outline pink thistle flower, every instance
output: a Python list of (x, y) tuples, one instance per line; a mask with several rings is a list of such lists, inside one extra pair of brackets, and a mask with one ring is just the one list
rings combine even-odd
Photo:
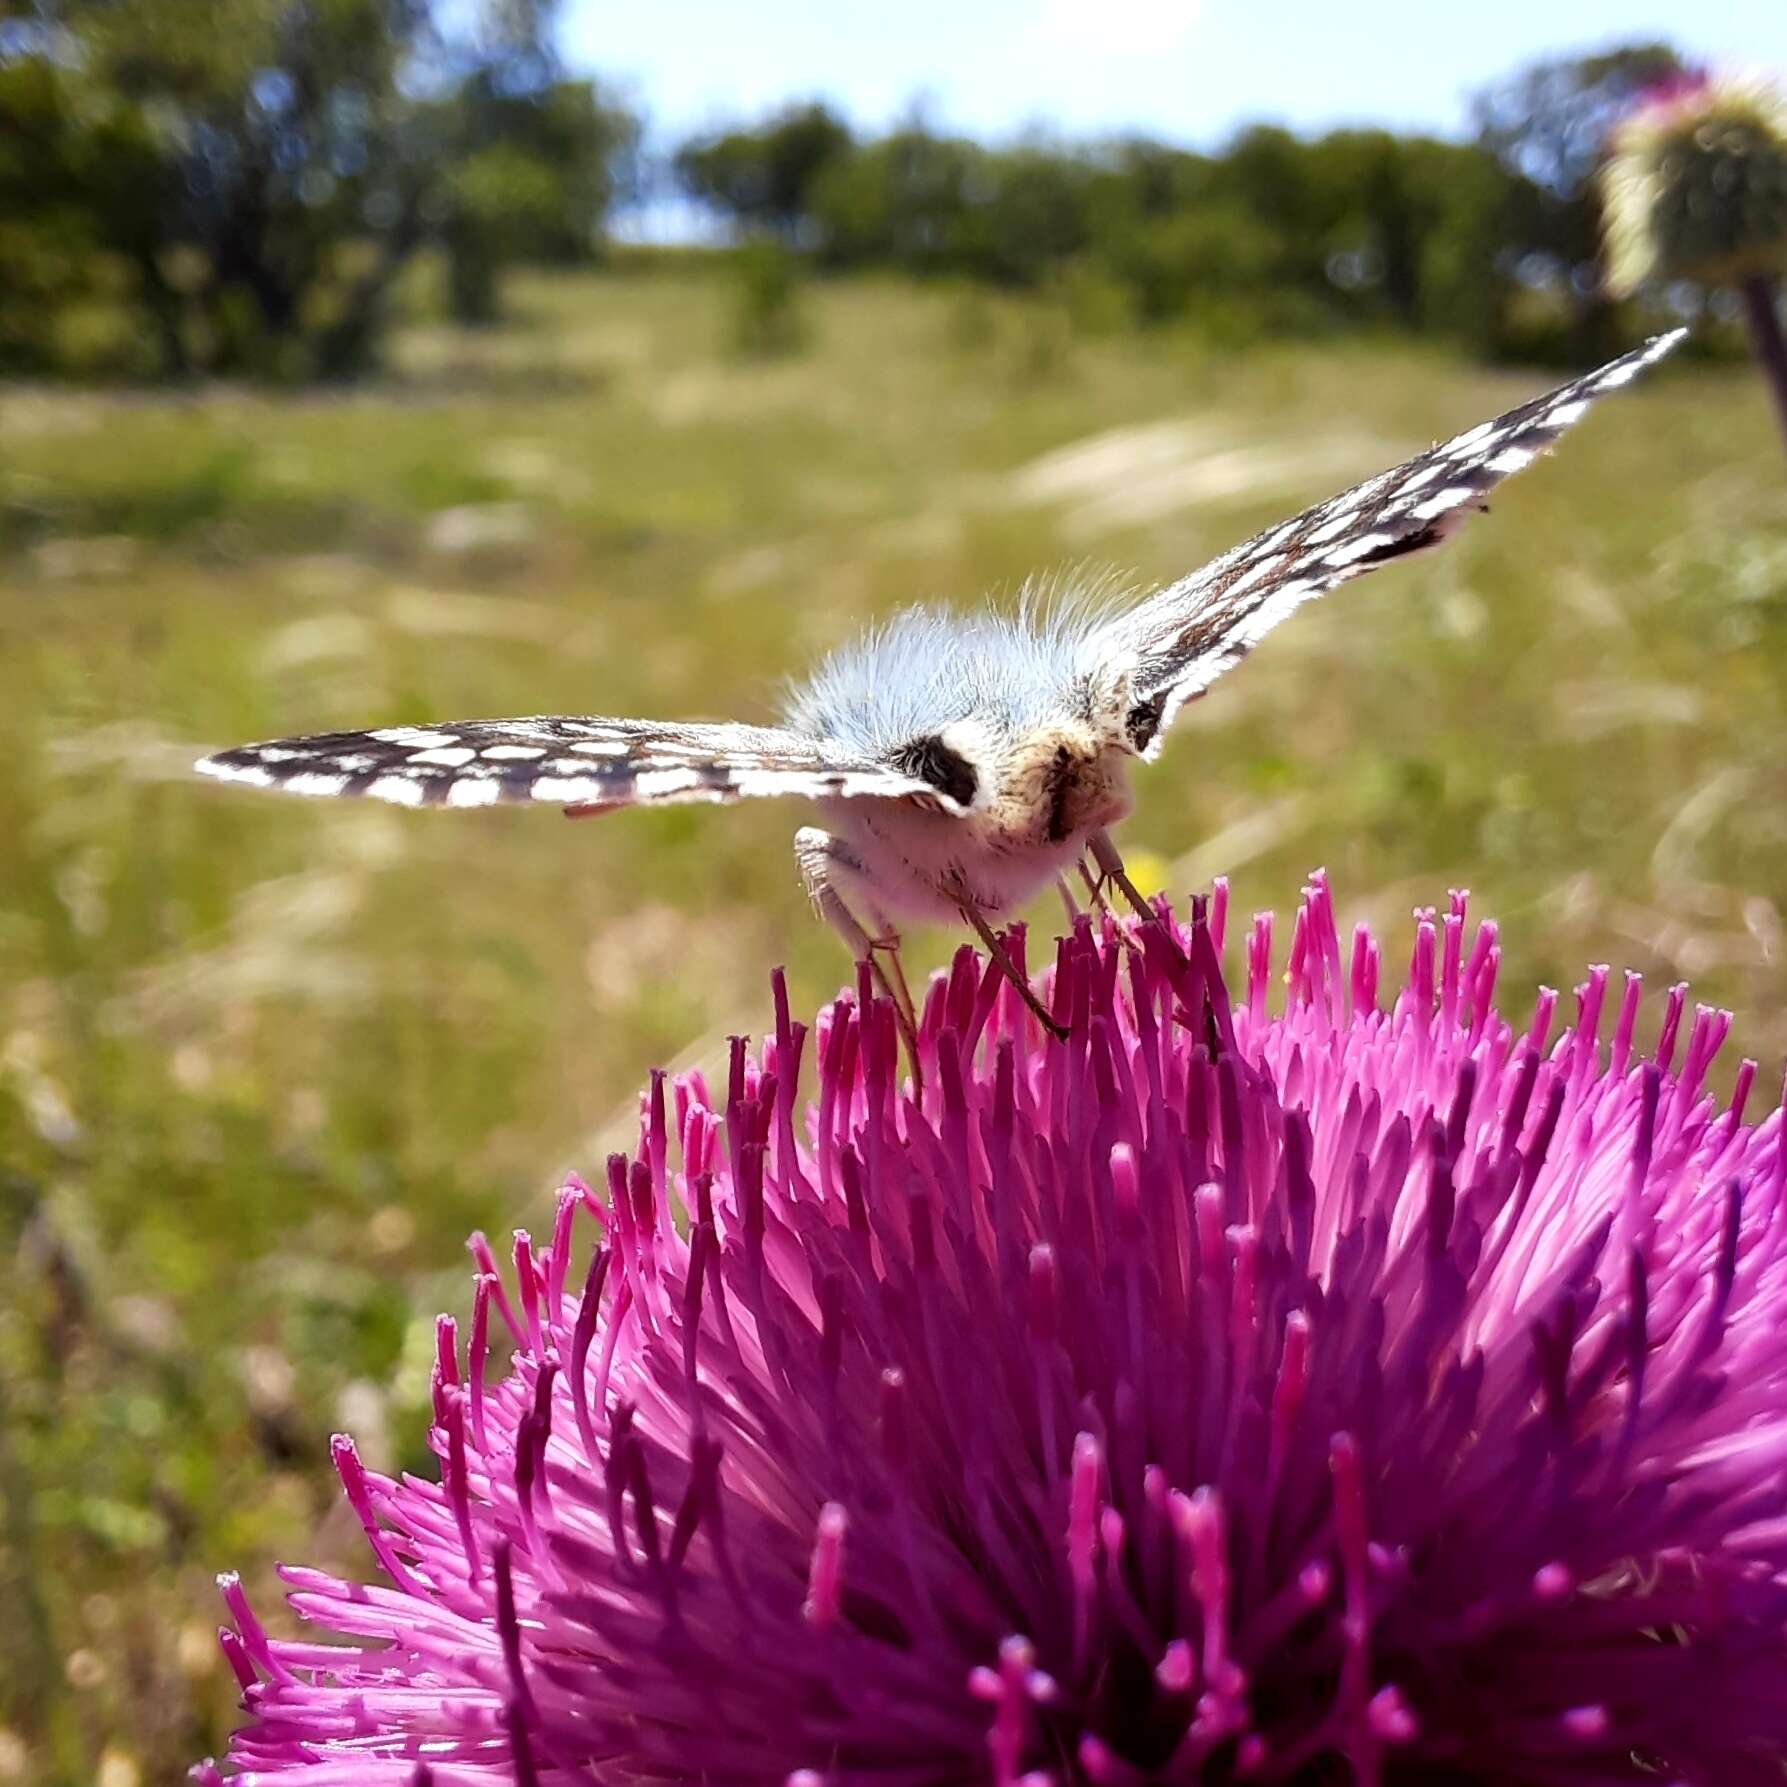
[(1626, 118), (1649, 113), (1654, 117), (1678, 107), (1698, 101), (1715, 82), (1710, 67), (1691, 65), (1671, 70), (1639, 89), (1632, 98)]
[(1780, 320), (1779, 283), (1787, 268), (1787, 91), (1780, 82), (1753, 72), (1686, 70), (1643, 92), (1609, 133), (1599, 177), (1608, 290), (1623, 297), (1656, 280), (1684, 280), (1732, 289), (1742, 303), (1757, 363), (1787, 434), (1787, 338)]
[[(246, 1776), (307, 1787), (575, 1782), (1133, 1784), (1143, 1782), (1777, 1785), (1787, 1748), (1787, 1171), (1780, 1113), (1746, 1123), (1753, 1063), (1723, 1109), (1705, 1087), (1730, 1019), (1669, 993), (1655, 1050), (1639, 1052), (1636, 976), (1599, 1042), (1610, 975), (1595, 968), (1561, 1031), (1550, 991), (1519, 1028), (1495, 1012), (1495, 927), (1421, 913), (1407, 985), (1383, 1003), (1378, 946), (1362, 928), (1345, 954), (1320, 876), (1295, 919), (1283, 1016), (1271, 1014), (1271, 920), (1254, 922), (1244, 1000), (1232, 1010), (1219, 969), (1227, 889), (1177, 930), (1081, 926), (1059, 945), (1049, 995), (1072, 1034), (1053, 1043), (972, 949), (932, 986), (922, 1024), (923, 1107), (900, 1090), (893, 1012), (862, 983), (803, 1028), (778, 983), (775, 1032), (755, 1057), (737, 1042), (722, 1096), (695, 1075), (651, 1082), (636, 1155), (564, 1190), (547, 1247), (519, 1234), (507, 1283), (482, 1240), (469, 1345), (442, 1319), (434, 1400), (439, 1482), (376, 1476), (341, 1438), (335, 1457), (379, 1569), (371, 1583), (285, 1569), (296, 1613), (343, 1645), (270, 1637), (231, 1578), (224, 1643), (250, 1715), (230, 1759)], [(819, 1072), (816, 1103), (797, 1095), (809, 1047)]]

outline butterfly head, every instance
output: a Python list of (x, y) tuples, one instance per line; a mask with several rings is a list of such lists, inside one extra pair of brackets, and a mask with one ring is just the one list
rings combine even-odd
[(1009, 847), (1061, 843), (1124, 817), (1131, 804), (1126, 766), (1131, 753), (1087, 715), (1064, 703), (1059, 711), (1025, 725), (1009, 725), (984, 715), (963, 717), (896, 747), (888, 756), (889, 765), (936, 787), (950, 813), (969, 822), (992, 843), (1005, 839)]
[(1119, 822), (1132, 806), (1128, 775), (1129, 753), (1090, 725), (1058, 724), (1014, 740), (1004, 766), (1002, 793), (1011, 828), (1057, 845)]

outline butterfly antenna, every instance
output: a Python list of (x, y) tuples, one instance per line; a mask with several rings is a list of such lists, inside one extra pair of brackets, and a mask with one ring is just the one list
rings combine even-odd
[(991, 957), (1023, 999), (1046, 1033), (1058, 1040), (1065, 1040), (1069, 1033), (1066, 1027), (1060, 1024), (1041, 1001), (1028, 980), (1020, 971), (1000, 935), (992, 929), (978, 909), (970, 904), (964, 903), (959, 907), (963, 917), (975, 931)]

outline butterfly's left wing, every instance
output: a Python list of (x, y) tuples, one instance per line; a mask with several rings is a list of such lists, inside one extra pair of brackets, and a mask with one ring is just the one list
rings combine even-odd
[(1255, 537), (1113, 620), (1093, 643), (1102, 663), (1129, 671), (1130, 701), (1124, 724), (1131, 746), (1146, 759), (1155, 755), (1177, 707), (1204, 691), (1299, 605), (1358, 575), (1441, 542), (1471, 513), (1486, 507), (1485, 496), (1501, 479), (1523, 468), (1555, 442), (1602, 395), (1627, 383), (1684, 338), (1679, 329), (1444, 443)]
[(364, 796), (404, 806), (484, 807), (504, 802), (553, 805), (577, 811), (689, 801), (726, 802), (765, 796), (910, 799), (955, 812), (960, 807), (931, 784), (791, 729), (578, 716), (537, 716), (293, 737), (224, 750), (198, 762), (199, 772), (224, 780), (314, 797)]

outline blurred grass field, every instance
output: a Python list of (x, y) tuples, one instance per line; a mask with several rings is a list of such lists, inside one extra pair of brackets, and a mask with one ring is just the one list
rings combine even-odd
[[(1279, 349), (1234, 359), (1173, 335), (1077, 338), (1049, 305), (861, 282), (810, 293), (804, 351), (764, 363), (734, 357), (724, 285), (676, 271), (534, 279), (500, 331), (404, 330), (385, 381), (341, 396), (0, 392), (0, 1751), (0, 1781), (161, 1783), (223, 1740), (235, 1695), (215, 1652), (213, 1571), (239, 1566), (266, 1607), (274, 1557), (359, 1558), (326, 1458), (330, 1430), (351, 1426), (376, 1465), (428, 1469), (421, 1439), (434, 1311), (467, 1305), (466, 1231), (544, 1225), (557, 1175), (629, 1135), (634, 1092), (651, 1064), (720, 1057), (726, 1034), (764, 1021), (768, 966), (788, 962), (802, 1008), (834, 990), (846, 965), (797, 889), (788, 807), (650, 812), (574, 827), (525, 811), (444, 816), (264, 799), (195, 782), (186, 767), (204, 747), (285, 732), (543, 710), (768, 718), (781, 680), (869, 619), (918, 598), (969, 600), (1069, 564), (1164, 580), (1252, 529), (1531, 393), (1542, 382), (1392, 346)], [(1787, 1045), (1787, 473), (1758, 388), (1741, 373), (1675, 366), (1607, 406), (1443, 554), (1366, 581), (1298, 617), (1182, 723), (1126, 834), (1179, 892), (1228, 871), (1240, 907), (1288, 906), (1306, 870), (1325, 863), (1347, 909), (1406, 939), (1407, 912), (1465, 884), (1503, 925), (1507, 1001), (1607, 959), (1736, 1009), (1738, 1044), (1773, 1076)], [(914, 966), (939, 964), (955, 939), (914, 937)]]

